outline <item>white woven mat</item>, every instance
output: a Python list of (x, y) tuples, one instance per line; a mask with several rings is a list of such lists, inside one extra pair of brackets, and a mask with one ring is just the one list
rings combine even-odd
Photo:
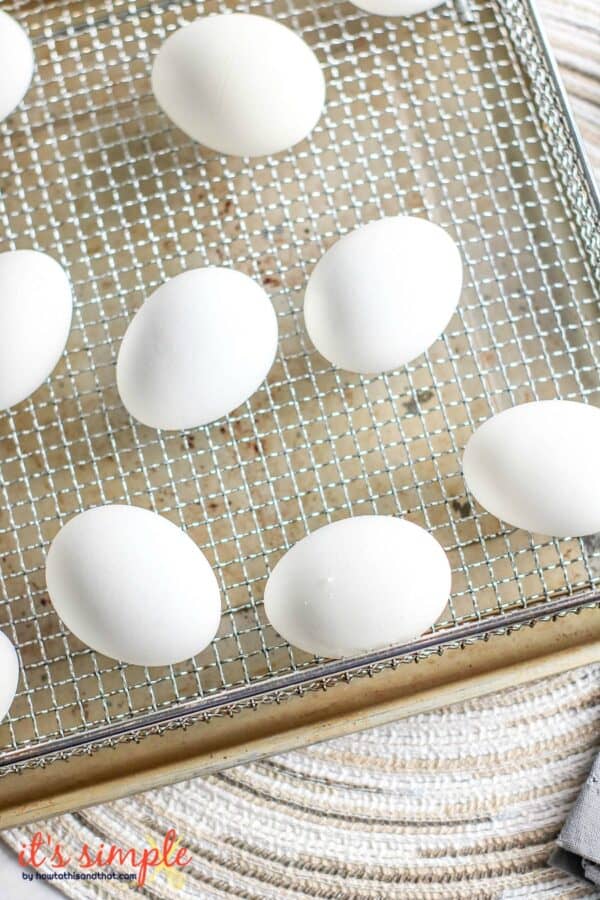
[[(182, 880), (169, 880), (163, 871), (150, 880), (145, 889), (152, 898), (221, 898), (377, 900), (388, 898), (480, 898), (595, 897), (572, 878), (548, 868), (545, 863), (556, 835), (600, 746), (600, 664), (560, 676), (405, 720), (395, 724), (92, 809), (55, 820), (47, 827), (66, 848), (79, 848), (83, 843), (142, 847), (160, 843), (167, 828), (175, 828), (194, 857)], [(121, 898), (133, 895), (127, 885), (64, 884), (60, 889), (72, 898)], [(13, 829), (6, 837), (15, 850), (36, 828)]]
[[(52, 822), (52, 835), (66, 847), (79, 848), (84, 841), (140, 847), (161, 841), (166, 829), (175, 827), (194, 857), (182, 881), (159, 871), (140, 894), (154, 898), (247, 898), (253, 900), (332, 898), (339, 900), (372, 900), (424, 898), (592, 898), (598, 895), (545, 865), (554, 840), (600, 746), (600, 664), (551, 679), (248, 766), (63, 817)], [(592, 162), (600, 168), (600, 0), (542, 0), (542, 10)], [(77, 900), (130, 897), (135, 892), (125, 885), (64, 883), (59, 889)], [(15, 850), (37, 829), (31, 826), (2, 835)]]

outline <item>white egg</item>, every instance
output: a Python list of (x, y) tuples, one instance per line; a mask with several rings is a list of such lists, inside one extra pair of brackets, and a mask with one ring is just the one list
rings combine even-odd
[(320, 66), (312, 50), (290, 29), (267, 17), (238, 13), (200, 18), (172, 34), (159, 50), (152, 70), (152, 87), (158, 103), (170, 119), (194, 140), (222, 153), (238, 156), (259, 156), (276, 153), (292, 146), (306, 137), (320, 118), (325, 98), (325, 82)]
[(19, 674), (19, 666), (17, 654), (12, 644), (5, 634), (0, 631), (0, 723), (6, 715), (13, 701), (17, 690)]
[(499, 519), (511, 525), (535, 533), (558, 537), (573, 537), (600, 532), (600, 469), (598, 465), (598, 448), (600, 444), (600, 409), (583, 403), (555, 400), (527, 403), (510, 408), (494, 416), (478, 428), (468, 441), (464, 454), (463, 471), (468, 488), (482, 506)]
[(95, 508), (77, 515), (64, 526), (53, 541), (47, 557), (46, 572), (48, 592), (57, 612), (65, 624), (79, 639), (98, 652), (127, 663), (148, 666), (170, 665), (192, 657), (204, 649), (215, 637), (220, 621), (220, 595), (216, 579), (206, 558), (190, 537), (166, 518), (142, 508), (115, 504)]
[(350, 0), (354, 5), (363, 10), (370, 13), (382, 16), (396, 17), (403, 16), (410, 16), (427, 11), (441, 4), (445, 0)]
[(424, 219), (406, 216), (397, 216), (374, 221), (349, 233), (337, 241), (318, 262), (309, 280), (305, 294), (304, 313), (307, 330), (317, 350), (334, 365), (352, 372), (377, 374), (398, 368), (426, 351), (442, 333), (456, 309), (462, 286), (462, 266), (459, 252), (453, 240), (442, 228)]
[(266, 615), (273, 626), (289, 643), (316, 655), (335, 658), (357, 655), (391, 645), (400, 645), (416, 637), (434, 624), (446, 605), (451, 587), (451, 570), (445, 551), (428, 532), (409, 521), (392, 517), (371, 515), (346, 519), (327, 525), (305, 537), (283, 556), (268, 579), (264, 599)]
[(19, 23), (4, 11), (0, 10), (0, 57), (2, 69), (2, 76), (0, 80), (0, 122), (9, 116), (20, 103), (28, 89), (32, 79), (34, 68), (34, 58), (33, 49), (28, 35)]
[(55, 367), (64, 351), (70, 330), (72, 314), (72, 295), (68, 277), (58, 262), (44, 253), (31, 250), (18, 250), (0, 253), (0, 410), (8, 409), (31, 395), (46, 379)]
[(263, 289), (249, 277), (234, 270), (217, 267), (191, 270), (174, 277), (157, 289), (143, 305), (130, 323), (120, 349), (117, 366), (117, 384), (122, 401), (132, 416), (144, 424), (160, 429), (184, 430), (209, 423), (229, 413), (249, 398), (264, 380), (272, 365), (277, 348), (278, 333), (276, 316), (272, 304)]

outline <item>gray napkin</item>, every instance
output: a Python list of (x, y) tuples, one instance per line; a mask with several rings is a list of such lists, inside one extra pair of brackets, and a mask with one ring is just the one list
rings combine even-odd
[(558, 847), (550, 858), (549, 863), (600, 888), (600, 754), (595, 761), (587, 781), (580, 794), (557, 840)]

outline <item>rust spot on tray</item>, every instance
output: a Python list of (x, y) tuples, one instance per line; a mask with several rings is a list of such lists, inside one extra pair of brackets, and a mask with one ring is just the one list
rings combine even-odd
[(461, 501), (455, 498), (452, 502), (452, 508), (463, 518), (469, 517), (472, 513), (471, 503), (467, 500)]

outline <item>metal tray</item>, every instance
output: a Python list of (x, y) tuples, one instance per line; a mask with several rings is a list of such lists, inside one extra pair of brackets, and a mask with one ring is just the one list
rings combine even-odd
[[(535, 11), (528, 0), (489, 0), (440, 6), (429, 14), (394, 20), (368, 16), (347, 2), (300, 0), (240, 4), (130, 0), (16, 0), (4, 6), (25, 25), (35, 45), (37, 74), (24, 103), (0, 128), (2, 177), (0, 249), (35, 247), (51, 253), (69, 270), (77, 305), (68, 351), (54, 375), (30, 400), (0, 417), (0, 625), (20, 651), (22, 674), (17, 698), (0, 731), (0, 826), (41, 812), (24, 801), (59, 792), (56, 760), (70, 759), (69, 776), (90, 787), (92, 757), (109, 747), (167, 731), (172, 749), (183, 739), (179, 726), (212, 720), (199, 734), (202, 747), (231, 720), (227, 755), (213, 755), (212, 767), (257, 753), (240, 751), (239, 721), (259, 722), (261, 707), (291, 696), (264, 731), (260, 750), (291, 745), (301, 722), (333, 726), (327, 731), (298, 731), (298, 741), (336, 732), (322, 688), (346, 685), (359, 674), (363, 712), (382, 700), (380, 672), (396, 672), (388, 714), (408, 708), (405, 697), (418, 694), (414, 661), (424, 658), (436, 698), (445, 700), (446, 649), (453, 648), (465, 670), (482, 659), (488, 672), (530, 658), (515, 628), (598, 604), (600, 540), (547, 540), (505, 527), (468, 498), (460, 468), (461, 449), (478, 423), (514, 402), (557, 397), (600, 403), (600, 334), (597, 271), (600, 255), (597, 197)], [(44, 553), (62, 523), (79, 510), (112, 500), (142, 505), (162, 513), (187, 530), (208, 555), (222, 586), (224, 609), (219, 635), (208, 651), (184, 665), (150, 670), (118, 664), (89, 650), (63, 627), (45, 594)], [(448, 551), (453, 567), (453, 596), (443, 620), (421, 641), (358, 659), (326, 663), (289, 647), (265, 621), (261, 600), (267, 574), (286, 549), (308, 532), (340, 517), (374, 512), (406, 516), (429, 529)], [(185, 434), (159, 433), (130, 420), (115, 388), (115, 357), (127, 323), (154, 286), (185, 269), (208, 264), (232, 265), (264, 283), (278, 312), (281, 350), (266, 383), (249, 402), (221, 422)], [(234, 8), (271, 15), (299, 32), (316, 51), (328, 83), (326, 111), (311, 137), (287, 153), (251, 162), (221, 157), (189, 141), (159, 110), (149, 89), (150, 62), (166, 35), (195, 16)], [(366, 221), (403, 212), (427, 216), (447, 228), (462, 248), (466, 281), (458, 313), (429, 353), (392, 375), (364, 378), (333, 370), (308, 342), (301, 315), (303, 288), (314, 264), (339, 235)], [(598, 637), (596, 615), (565, 652), (566, 619), (540, 630), (536, 656), (563, 649), (561, 666), (583, 660), (573, 648)], [(196, 770), (190, 755), (187, 768), (153, 776), (153, 784)], [(45, 808), (46, 812), (83, 802), (83, 794)], [(346, 715), (338, 729), (362, 726), (355, 715)], [(493, 650), (478, 642), (501, 633)], [(145, 783), (132, 777), (118, 791)], [(117, 795), (107, 788), (93, 798)]]

